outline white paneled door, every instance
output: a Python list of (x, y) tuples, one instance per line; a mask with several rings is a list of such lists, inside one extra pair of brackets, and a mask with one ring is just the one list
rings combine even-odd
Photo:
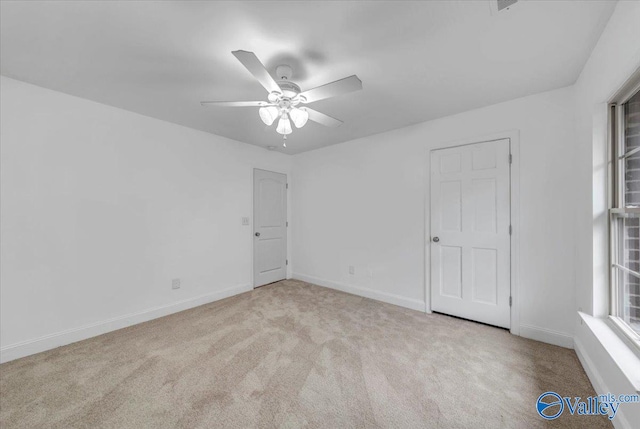
[(432, 310), (501, 327), (510, 328), (510, 143), (508, 139), (504, 139), (431, 151), (431, 198), (430, 207), (431, 239), (430, 248), (431, 270), (431, 298)]
[(286, 278), (287, 250), (287, 182), (286, 175), (254, 168), (254, 288)]

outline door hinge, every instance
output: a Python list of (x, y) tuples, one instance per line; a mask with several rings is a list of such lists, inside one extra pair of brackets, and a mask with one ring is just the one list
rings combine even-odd
[(286, 259), (286, 265), (288, 265), (288, 259)]
[(286, 227), (290, 226), (289, 225), (288, 221), (286, 221)]
[(290, 188), (289, 187), (288, 183), (286, 183), (286, 189)]
[(512, 235), (512, 225), (509, 225), (509, 235)]
[(512, 298), (510, 295), (509, 300), (509, 305), (511, 308), (512, 304)]
[(512, 164), (513, 159), (512, 154), (509, 154), (509, 164)]

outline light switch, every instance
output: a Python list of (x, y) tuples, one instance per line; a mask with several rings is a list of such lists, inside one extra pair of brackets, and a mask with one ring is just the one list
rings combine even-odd
[(249, 217), (242, 217), (242, 225), (247, 226), (251, 223), (250, 222)]

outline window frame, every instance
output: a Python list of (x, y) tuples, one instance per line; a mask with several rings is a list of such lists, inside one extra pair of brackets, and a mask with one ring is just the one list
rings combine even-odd
[(624, 104), (640, 91), (640, 69), (638, 69), (622, 88), (616, 94), (608, 104), (608, 150), (610, 159), (609, 178), (608, 224), (609, 238), (609, 319), (615, 327), (623, 336), (634, 347), (636, 354), (640, 354), (640, 334), (633, 329), (620, 316), (619, 288), (621, 275), (632, 275), (640, 279), (640, 273), (618, 264), (616, 257), (620, 251), (618, 222), (629, 215), (640, 215), (640, 207), (625, 207), (624, 187), (625, 165), (625, 158), (640, 152), (640, 146), (623, 154), (625, 137), (624, 120)]

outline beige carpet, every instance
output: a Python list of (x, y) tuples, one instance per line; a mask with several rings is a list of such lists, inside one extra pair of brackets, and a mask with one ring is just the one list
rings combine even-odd
[(535, 400), (548, 389), (566, 395), (586, 397), (595, 394), (573, 351), (513, 336), (506, 331), (441, 315), (430, 315), (296, 281), (284, 281), (237, 296), (33, 356), (0, 365), (0, 427), (5, 428), (268, 428), (272, 427), (373, 428), (461, 428), (612, 427), (606, 418), (564, 415), (548, 424), (535, 412)]

